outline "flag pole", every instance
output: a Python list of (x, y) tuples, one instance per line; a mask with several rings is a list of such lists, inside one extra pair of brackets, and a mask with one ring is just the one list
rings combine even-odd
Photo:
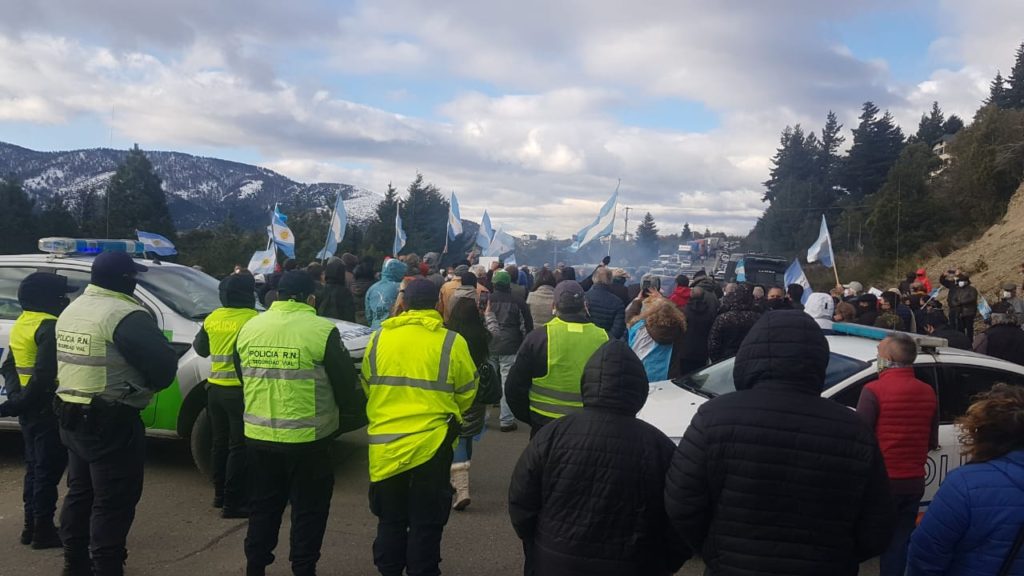
[[(837, 263), (834, 253), (833, 244), (830, 232), (829, 233), (829, 241), (828, 241), (830, 256), (835, 277), (836, 283), (836, 288), (842, 288), (842, 285), (839, 279)], [(826, 224), (826, 231), (827, 229), (827, 220), (825, 220)], [(823, 214), (823, 220), (825, 218)]]
[[(617, 218), (617, 194), (621, 184), (621, 177), (617, 181), (616, 190), (615, 188), (616, 202), (615, 207), (613, 213), (612, 230), (614, 231), (614, 227), (614, 223)], [(613, 231), (609, 236), (608, 248), (607, 252), (607, 256), (610, 257), (611, 253), (612, 242), (614, 237), (614, 233)]]

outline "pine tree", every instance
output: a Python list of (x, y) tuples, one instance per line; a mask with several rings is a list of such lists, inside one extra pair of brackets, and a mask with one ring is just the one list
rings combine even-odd
[(366, 235), (366, 243), (370, 249), (380, 254), (390, 254), (393, 246), (395, 218), (399, 203), (398, 194), (391, 182), (389, 182), (384, 198), (377, 207), (375, 215), (368, 227)]
[(444, 246), (447, 229), (448, 202), (441, 195), (437, 187), (425, 182), (422, 174), (418, 173), (407, 189), (407, 196), (401, 204), (403, 224), (407, 237), (406, 251), (422, 255), (429, 252), (441, 252)]
[(690, 227), (689, 222), (685, 223), (681, 234), (680, 239), (687, 242), (693, 240), (693, 234)]
[(72, 215), (62, 197), (52, 194), (43, 204), (38, 219), (37, 232), (40, 237), (57, 236), (77, 237), (80, 231), (78, 224)]
[[(636, 233), (636, 238), (637, 246), (646, 258), (652, 258), (658, 255), (658, 229), (654, 219), (650, 212), (647, 212), (644, 217), (641, 223), (637, 228)], [(685, 231), (688, 227), (688, 223), (684, 229)]]
[(105, 197), (100, 195), (96, 188), (90, 187), (73, 199), (70, 208), (71, 213), (77, 224), (79, 230), (82, 235), (96, 238), (103, 237), (106, 232), (106, 210)]
[(1005, 108), (1007, 103), (1007, 91), (1006, 82), (998, 70), (997, 74), (990, 84), (990, 92), (989, 96), (984, 102), (985, 105), (993, 105), (999, 108)]
[(879, 119), (879, 108), (869, 101), (864, 104), (858, 127), (852, 130), (854, 141), (845, 162), (841, 182), (853, 202), (858, 202), (866, 196), (878, 191), (885, 181), (887, 173), (900, 155), (904, 142), (902, 130), (896, 125), (891, 114), (887, 112)]
[(33, 214), (34, 203), (24, 190), (20, 182), (12, 177), (5, 179), (0, 179), (0, 204), (3, 208), (4, 218), (4, 223), (0, 228), (0, 253), (11, 254), (21, 254), (35, 251), (37, 239), (36, 226), (36, 219)]
[(836, 186), (841, 166), (840, 148), (845, 141), (845, 137), (841, 135), (843, 125), (839, 123), (836, 114), (830, 110), (827, 115), (826, 123), (822, 130), (822, 136), (820, 142), (820, 149), (818, 153), (818, 167), (826, 189), (830, 191)]
[(937, 101), (934, 101), (930, 113), (922, 115), (916, 135), (917, 140), (924, 143), (929, 146), (933, 146), (940, 141), (945, 132), (944, 126), (945, 120), (944, 114), (941, 110)]
[(961, 131), (965, 127), (963, 120), (955, 114), (952, 114), (943, 125), (943, 133), (947, 135), (954, 135)]
[(1008, 85), (1005, 96), (1005, 103), (999, 107), (1015, 109), (1024, 109), (1024, 43), (1022, 43), (1016, 52), (1015, 61), (1008, 81)]
[(116, 238), (133, 238), (137, 229), (160, 234), (173, 240), (175, 232), (160, 179), (149, 160), (136, 144), (109, 182), (106, 191), (109, 204), (110, 226), (110, 236)]

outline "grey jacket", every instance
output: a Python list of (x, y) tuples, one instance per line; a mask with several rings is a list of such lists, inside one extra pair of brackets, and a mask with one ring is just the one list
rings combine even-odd
[(541, 326), (549, 322), (553, 317), (553, 311), (554, 303), (553, 298), (554, 288), (546, 285), (539, 287), (528, 295), (526, 301), (530, 309), (533, 320), (535, 326)]

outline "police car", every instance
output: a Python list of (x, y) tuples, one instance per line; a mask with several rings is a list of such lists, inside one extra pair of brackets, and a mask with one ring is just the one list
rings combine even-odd
[[(79, 289), (69, 297), (75, 299), (89, 282), (92, 259), (102, 251), (119, 251), (133, 253), (149, 270), (139, 275), (135, 296), (154, 317), (178, 354), (177, 380), (169, 387), (156, 395), (141, 415), (148, 435), (189, 440), (194, 461), (202, 472), (209, 474), (211, 433), (206, 411), (206, 380), (210, 374), (210, 360), (196, 354), (191, 345), (205, 317), (220, 306), (218, 280), (198, 270), (177, 264), (155, 261), (142, 261), (144, 247), (142, 243), (130, 240), (102, 240), (59, 238), (46, 238), (39, 241), (40, 254), (0, 256), (0, 362), (6, 356), (11, 330), (21, 311), (17, 296), (18, 288), (23, 278), (33, 272), (51, 272), (67, 277), (69, 285)], [(368, 327), (343, 321), (336, 321), (343, 343), (359, 368), (371, 331)], [(347, 431), (362, 426), (366, 422), (358, 416), (342, 420)], [(15, 429), (19, 426), (16, 418), (0, 418), (0, 429)], [(0, 402), (5, 400), (6, 391), (0, 388)]]
[[(973, 397), (999, 383), (1024, 386), (1024, 366), (967, 351), (949, 348), (945, 339), (911, 335), (918, 344), (919, 354), (914, 365), (916, 377), (932, 386), (937, 391), (939, 410), (939, 449), (929, 453), (926, 474), (926, 492), (921, 505), (927, 505), (949, 472), (965, 462), (961, 455), (954, 420), (965, 413)], [(700, 405), (715, 397), (736, 391), (732, 376), (734, 359), (728, 359), (675, 380), (651, 383), (648, 400), (638, 417), (655, 426), (678, 443)], [(863, 386), (878, 378), (876, 367), (877, 345), (890, 331), (855, 325), (835, 324), (831, 334), (825, 335), (831, 350), (822, 395), (855, 410)]]

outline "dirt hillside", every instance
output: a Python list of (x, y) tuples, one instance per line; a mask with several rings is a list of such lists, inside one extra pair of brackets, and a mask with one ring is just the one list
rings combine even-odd
[(1024, 259), (1024, 185), (1022, 185), (1011, 199), (1007, 211), (1002, 221), (992, 226), (979, 238), (968, 245), (940, 259), (933, 259), (925, 263), (929, 275), (934, 285), (938, 287), (938, 277), (942, 271), (958, 267), (970, 274), (972, 283), (990, 303), (998, 302), (998, 291), (1004, 282), (1014, 282), (1020, 288), (1024, 279), (1020, 273), (1020, 267)]

